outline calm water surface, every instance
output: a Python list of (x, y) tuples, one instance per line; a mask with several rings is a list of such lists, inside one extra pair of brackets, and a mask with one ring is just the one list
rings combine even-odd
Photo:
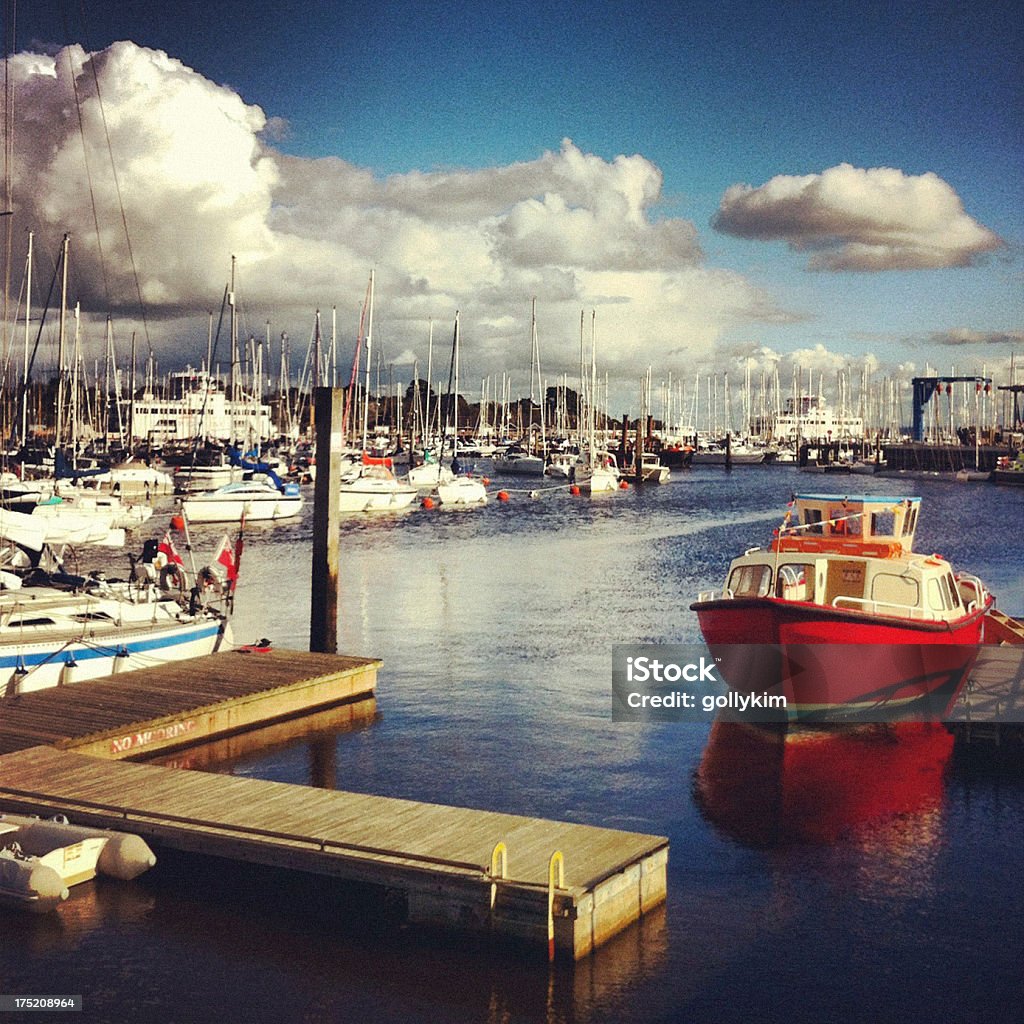
[[(768, 539), (793, 489), (922, 494), (918, 549), (939, 552), (987, 581), (1004, 611), (1024, 612), (1023, 493), (985, 485), (805, 476), (787, 468), (696, 469), (663, 486), (587, 500), (551, 492), (467, 512), (417, 511), (396, 518), (359, 518), (343, 524), (339, 650), (383, 659), (376, 716), (353, 727), (332, 730), (330, 717), (253, 742), (231, 742), (172, 758), (179, 766), (563, 819), (666, 835), (671, 840), (668, 904), (578, 966), (549, 969), (541, 956), (496, 952), (473, 942), (444, 942), (397, 930), (324, 889), (267, 891), (266, 879), (164, 863), (132, 885), (88, 883), (51, 918), (0, 917), (0, 992), (84, 994), (88, 1021), (196, 1022), (329, 1021), (486, 1022), (1024, 1021), (1024, 778), (967, 767), (952, 759), (949, 738), (939, 731), (791, 742), (783, 753), (715, 725), (613, 725), (610, 720), (611, 644), (618, 642), (690, 642), (700, 637), (690, 604), (699, 590), (720, 584), (731, 555)], [(249, 529), (235, 623), (239, 643), (267, 637), (280, 647), (308, 645), (311, 500), (300, 524)], [(209, 527), (192, 538), (200, 552), (212, 550), (221, 532)]]

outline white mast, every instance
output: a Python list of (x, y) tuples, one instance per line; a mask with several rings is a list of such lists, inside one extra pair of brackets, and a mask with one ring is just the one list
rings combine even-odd
[(433, 322), (431, 317), (428, 322), (429, 326), (428, 337), (428, 362), (426, 380), (425, 411), (423, 435), (423, 445), (425, 450), (428, 443), (428, 437), (432, 428), (431, 424), (432, 420), (430, 409), (430, 395), (432, 388), (432, 366)]
[(21, 436), (22, 444), (27, 443), (28, 431), (27, 422), (29, 358), (30, 342), (30, 321), (33, 250), (33, 242), (34, 232), (28, 231), (28, 246), (26, 268), (25, 340), (23, 378), (23, 391), (21, 415)]
[(365, 351), (366, 361), (364, 373), (364, 402), (362, 432), (362, 441), (363, 451), (367, 452), (368, 437), (369, 403), (371, 364), (373, 311), (374, 295), (374, 272), (371, 268), (369, 286), (368, 321), (365, 343)]
[(458, 406), (459, 384), (459, 330), (460, 322), (459, 311), (456, 310), (454, 327), (453, 350), (453, 367), (454, 389), (453, 401), (454, 405), (453, 412), (453, 462), (457, 455), (459, 410)]
[(63, 239), (61, 256), (62, 270), (61, 302), (59, 317), (58, 352), (58, 394), (55, 429), (55, 447), (59, 448), (62, 442), (64, 419), (64, 393), (65, 389), (64, 378), (66, 309), (67, 291), (67, 263), (69, 244), (69, 235), (65, 234)]
[(540, 393), (540, 429), (542, 458), (546, 452), (545, 415), (546, 398), (544, 385), (541, 374), (539, 351), (539, 344), (536, 323), (536, 298), (534, 297), (531, 304), (531, 374), (530, 397), (530, 423), (528, 427), (528, 433), (532, 433), (532, 412), (534, 396), (534, 375), (536, 374), (537, 387)]
[(230, 425), (229, 442), (233, 448), (236, 442), (236, 414), (237, 410), (236, 399), (238, 383), (238, 353), (235, 290), (235, 277), (236, 257), (232, 254), (231, 261), (231, 280), (228, 298), (230, 310), (230, 340), (231, 346), (230, 361), (229, 399), (228, 404)]
[(596, 460), (595, 444), (596, 418), (596, 309), (592, 313), (591, 348), (591, 375), (590, 398), (588, 410), (589, 442), (590, 464), (592, 469)]

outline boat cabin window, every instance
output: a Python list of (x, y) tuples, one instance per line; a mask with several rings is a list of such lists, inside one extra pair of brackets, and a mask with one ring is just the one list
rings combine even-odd
[(830, 520), (829, 531), (832, 535), (843, 536), (860, 536), (862, 529), (862, 516), (858, 514), (853, 514), (844, 508), (830, 509), (829, 516)]
[(76, 621), (84, 622), (97, 621), (110, 622), (114, 621), (112, 616), (103, 612), (87, 612), (71, 616)]
[[(882, 606), (893, 606), (897, 608), (917, 607), (920, 602), (920, 591), (918, 581), (910, 577), (888, 573), (877, 573), (873, 578), (871, 584), (871, 600)], [(880, 611), (885, 611), (884, 607), (880, 607)]]
[[(776, 596), (785, 600), (798, 601), (810, 600), (814, 589), (814, 564), (787, 563), (779, 567), (776, 585)], [(808, 589), (808, 580), (812, 581)]]
[(29, 618), (11, 619), (8, 624), (12, 628), (18, 628), (44, 626), (50, 627), (56, 624), (55, 620), (49, 617), (31, 617)]
[(951, 578), (948, 573), (938, 577), (933, 577), (928, 580), (927, 587), (929, 605), (932, 610), (939, 611), (951, 610), (960, 607), (960, 602)]
[(916, 521), (918, 510), (917, 506), (913, 505), (908, 510), (904, 519), (902, 535), (905, 536), (913, 534), (916, 526)]
[(870, 528), (871, 536), (886, 536), (890, 537), (895, 536), (895, 514), (891, 511), (880, 511), (871, 513)]
[(752, 564), (736, 567), (730, 575), (728, 587), (735, 597), (766, 597), (770, 591), (772, 574), (770, 566), (763, 564)]
[(811, 535), (819, 535), (823, 533), (822, 520), (822, 510), (814, 508), (807, 508), (804, 513), (804, 521), (808, 528), (804, 532)]

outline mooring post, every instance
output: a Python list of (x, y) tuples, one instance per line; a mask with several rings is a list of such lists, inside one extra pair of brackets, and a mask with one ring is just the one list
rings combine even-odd
[(634, 453), (634, 462), (635, 484), (640, 486), (643, 482), (642, 461), (642, 456), (645, 448), (645, 444), (642, 429), (642, 418), (638, 418), (637, 422)]
[(340, 532), (339, 514), (342, 436), (341, 432), (343, 391), (339, 388), (314, 388), (315, 438), (316, 442), (316, 473), (314, 496), (311, 613), (310, 624), (310, 652), (337, 654), (338, 611), (339, 536)]

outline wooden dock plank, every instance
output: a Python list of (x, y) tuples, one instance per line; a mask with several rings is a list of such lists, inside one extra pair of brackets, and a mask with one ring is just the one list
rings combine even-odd
[[(577, 960), (665, 899), (667, 844), (666, 838), (495, 812), (452, 807), (142, 764), (102, 760), (45, 746), (0, 755), (0, 806), (40, 814), (65, 813), (75, 822), (138, 832), (153, 845), (324, 874), (406, 892), (409, 920), (547, 943), (548, 927), (553, 927), (557, 947)], [(557, 848), (564, 855), (565, 885), (554, 894), (554, 916), (548, 921), (548, 859)], [(499, 840), (508, 846), (508, 878), (489, 876), (490, 853)]]

